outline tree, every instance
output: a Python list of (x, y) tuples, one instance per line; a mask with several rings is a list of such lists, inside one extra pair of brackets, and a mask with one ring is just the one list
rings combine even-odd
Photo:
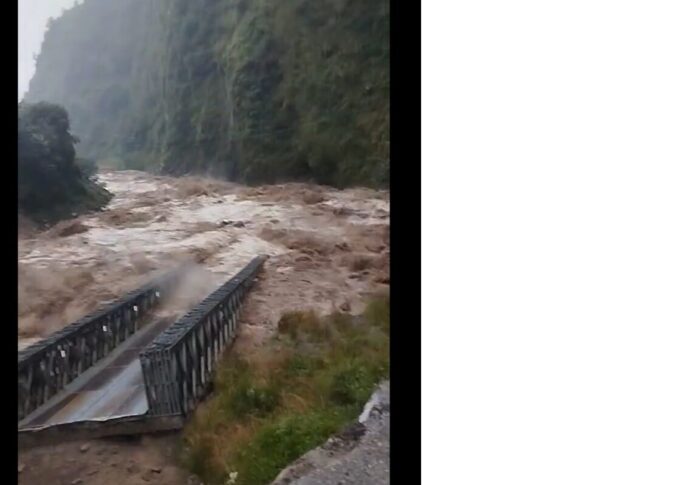
[(70, 132), (70, 119), (64, 107), (48, 103), (27, 104), (19, 103), (18, 109), (18, 202), (20, 210), (30, 217), (49, 221), (67, 217), (74, 212), (81, 212), (101, 208), (111, 197), (108, 192), (91, 182), (76, 163), (74, 146), (77, 140)]

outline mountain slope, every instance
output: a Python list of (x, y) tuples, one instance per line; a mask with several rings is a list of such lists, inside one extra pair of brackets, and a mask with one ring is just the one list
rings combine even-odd
[(51, 23), (27, 97), (31, 101), (47, 100), (65, 105), (74, 121), (74, 130), (82, 142), (78, 147), (79, 154), (102, 159), (116, 159), (125, 166), (158, 170), (171, 174), (204, 173), (250, 182), (270, 182), (293, 179), (337, 185), (388, 185), (389, 135), (389, 0), (291, 0), (283, 2), (259, 0), (87, 0)]

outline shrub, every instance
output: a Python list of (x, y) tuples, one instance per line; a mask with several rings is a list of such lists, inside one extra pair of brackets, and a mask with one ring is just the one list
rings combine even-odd
[(328, 336), (328, 327), (315, 313), (311, 312), (294, 311), (294, 312), (285, 313), (280, 319), (278, 323), (278, 332), (283, 335), (288, 335), (293, 339), (299, 339), (303, 337), (308, 337), (317, 340)]
[(278, 405), (280, 398), (280, 394), (279, 389), (269, 385), (260, 385), (250, 384), (248, 385), (239, 385), (232, 394), (230, 398), (230, 408), (235, 417), (256, 416), (263, 416), (273, 411)]
[(330, 398), (336, 403), (342, 405), (363, 405), (369, 398), (373, 389), (377, 383), (375, 374), (366, 363), (355, 361), (344, 363), (333, 375), (330, 390)]

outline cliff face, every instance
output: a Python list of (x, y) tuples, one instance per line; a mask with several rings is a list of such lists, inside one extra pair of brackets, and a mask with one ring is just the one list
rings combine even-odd
[(310, 180), (335, 185), (387, 185), (389, 168), (389, 0), (107, 0), (87, 0), (52, 22), (37, 62), (37, 70), (26, 99), (30, 101), (44, 100), (63, 104), (70, 114), (76, 135), (81, 139), (78, 154), (94, 158), (119, 160), (124, 166), (161, 170), (169, 174), (208, 173), (249, 182), (271, 182), (290, 179)]
[(148, 82), (153, 75), (150, 56), (153, 50), (149, 42), (153, 33), (149, 26), (156, 25), (156, 3), (149, 0), (91, 0), (67, 10), (60, 18), (50, 22), (25, 101), (31, 102), (48, 101), (65, 106), (71, 118), (73, 131), (82, 140), (77, 149), (80, 155), (94, 157), (119, 153), (120, 149), (129, 147), (128, 133), (147, 112), (148, 103), (144, 101), (155, 92)]

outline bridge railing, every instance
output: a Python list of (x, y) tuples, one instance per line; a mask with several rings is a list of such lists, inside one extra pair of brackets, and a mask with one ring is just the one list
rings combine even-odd
[(126, 339), (137, 331), (148, 313), (161, 302), (173, 288), (184, 268), (179, 268), (163, 275), (138, 289), (128, 293), (118, 300), (99, 310), (78, 320), (43, 340), (24, 349), (18, 353), (18, 422), (23, 419), (59, 392), (77, 377), (103, 358)]
[(189, 414), (206, 392), (212, 378), (215, 365), (227, 345), (235, 336), (243, 301), (267, 257), (261, 256), (255, 258), (242, 270), (156, 338), (140, 355), (150, 415), (160, 416)]

